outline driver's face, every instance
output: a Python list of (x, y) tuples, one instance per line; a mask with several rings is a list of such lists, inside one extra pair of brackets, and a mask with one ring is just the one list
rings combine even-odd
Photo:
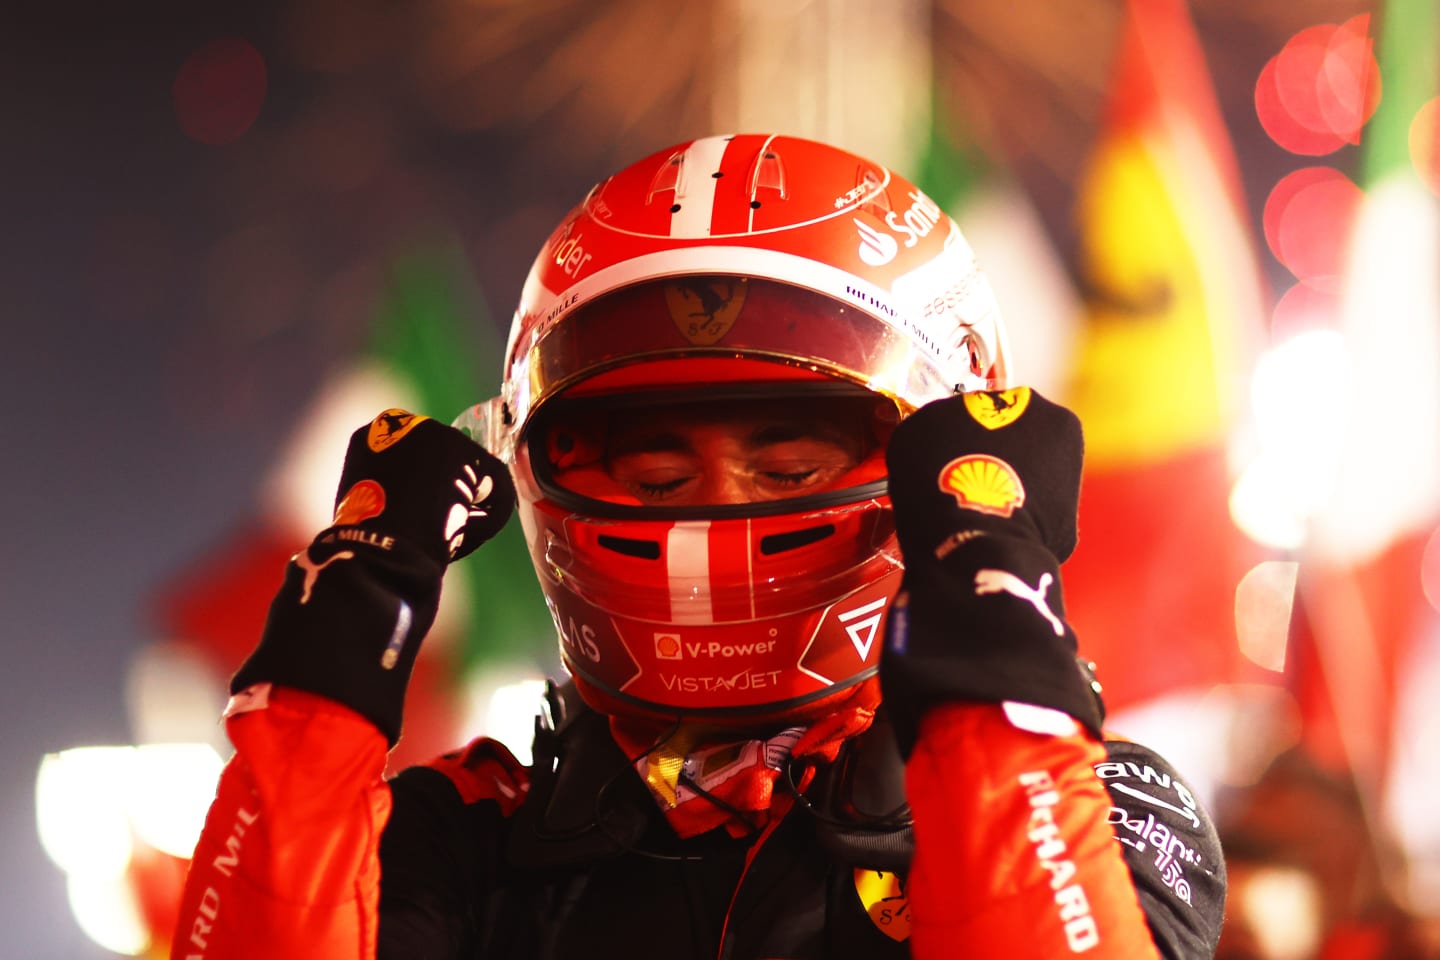
[(651, 413), (628, 423), (612, 425), (605, 452), (605, 466), (611, 478), (644, 504), (672, 506), (727, 504), (769, 501), (824, 490), (856, 466), (865, 453), (867, 429), (864, 423), (847, 423), (778, 409), (719, 417), (690, 418), (673, 413)]

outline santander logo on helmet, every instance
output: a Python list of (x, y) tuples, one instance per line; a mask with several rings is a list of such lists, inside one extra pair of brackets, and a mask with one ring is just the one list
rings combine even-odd
[(860, 259), (870, 267), (881, 267), (893, 261), (899, 249), (898, 242), (891, 236), (881, 233), (871, 226), (857, 218), (853, 220), (860, 233), (860, 241), (858, 252)]

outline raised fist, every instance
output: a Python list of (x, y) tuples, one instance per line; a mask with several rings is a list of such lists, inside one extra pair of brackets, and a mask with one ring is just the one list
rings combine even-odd
[(505, 465), (459, 430), (429, 418), (391, 408), (351, 435), (336, 499), (333, 533), (336, 540), (363, 544), (379, 549), (390, 549), (396, 540), (405, 541), (442, 565), (466, 555), (499, 532), (513, 511), (516, 495)]

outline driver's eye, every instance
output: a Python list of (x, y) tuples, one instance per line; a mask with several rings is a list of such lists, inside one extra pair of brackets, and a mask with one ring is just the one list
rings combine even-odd
[(771, 481), (783, 486), (794, 487), (801, 486), (808, 480), (816, 475), (817, 470), (813, 468), (801, 471), (764, 471), (762, 475)]
[(636, 479), (633, 483), (636, 491), (642, 495), (641, 499), (656, 500), (662, 500), (677, 493), (693, 478), (689, 477), (679, 477), (668, 480), (652, 482)]

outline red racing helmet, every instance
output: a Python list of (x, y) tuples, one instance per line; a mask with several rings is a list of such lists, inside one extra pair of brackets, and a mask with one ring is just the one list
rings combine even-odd
[[(596, 185), (547, 240), (530, 271), (510, 330), (501, 395), (466, 412), (456, 422), (513, 467), (526, 542), (559, 634), (561, 657), (586, 702), (606, 714), (743, 724), (813, 716), (876, 676), (886, 613), (902, 573), (884, 477), (883, 448), (889, 426), (921, 405), (956, 392), (1004, 387), (1007, 345), (993, 295), (956, 223), (916, 186), (880, 165), (826, 144), (790, 137), (755, 134), (702, 138), (659, 151)], [(643, 502), (606, 473), (605, 437), (656, 412), (702, 420), (737, 411), (790, 411), (825, 409), (862, 444), (852, 469), (819, 491), (757, 502), (676, 506)]]

